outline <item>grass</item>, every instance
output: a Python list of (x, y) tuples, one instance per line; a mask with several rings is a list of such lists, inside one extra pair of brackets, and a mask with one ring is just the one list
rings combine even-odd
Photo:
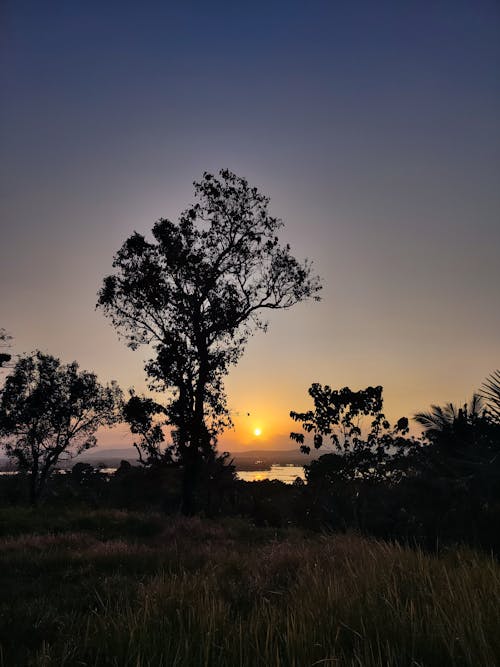
[(429, 666), (464, 665), (492, 667), (500, 664), (500, 564), (491, 558), (463, 548), (437, 556), (352, 535), (312, 535), (302, 532), (256, 528), (244, 522), (173, 518), (112, 511), (59, 513), (18, 509), (0, 511), (0, 666), (126, 666), (303, 667), (308, 665), (369, 666)]

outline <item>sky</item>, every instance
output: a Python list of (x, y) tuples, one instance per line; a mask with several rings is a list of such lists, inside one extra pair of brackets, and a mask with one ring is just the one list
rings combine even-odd
[[(94, 303), (104, 275), (110, 274), (113, 255), (134, 230), (146, 235), (159, 217), (174, 218), (193, 201), (192, 182), (204, 172), (228, 168), (271, 197), (271, 211), (286, 223), (281, 235), (299, 258), (309, 257), (324, 281), (323, 300), (271, 315), (269, 332), (255, 334), (238, 366), (232, 369), (225, 384), (236, 427), (221, 438), (221, 449), (294, 447), (287, 434), (295, 427), (287, 413), (312, 407), (306, 390), (314, 382), (355, 389), (383, 385), (386, 414), (393, 419), (426, 409), (431, 403), (463, 402), (500, 363), (500, 6), (495, 1), (359, 2), (312, 1), (222, 2), (96, 2), (4, 0), (0, 10), (0, 325), (13, 334), (15, 353), (39, 349), (97, 372), (103, 383), (115, 378), (123, 388), (146, 389), (143, 365), (148, 351), (130, 352)], [(100, 434), (100, 446), (122, 446), (131, 441), (124, 427)]]

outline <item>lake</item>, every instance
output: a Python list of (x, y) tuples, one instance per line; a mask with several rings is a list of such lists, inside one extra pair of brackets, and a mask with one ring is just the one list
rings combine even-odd
[(244, 481), (252, 481), (273, 480), (277, 479), (288, 484), (292, 484), (298, 476), (305, 481), (304, 468), (301, 466), (291, 465), (293, 464), (283, 465), (274, 464), (267, 470), (237, 471), (238, 478)]
[[(274, 464), (267, 470), (237, 471), (238, 478), (245, 481), (278, 480), (291, 485), (295, 480), (298, 477), (305, 481), (304, 467), (291, 464), (282, 465)], [(116, 471), (116, 467), (101, 468), (99, 472), (110, 475)], [(16, 475), (17, 471), (2, 471), (0, 475)], [(62, 470), (57, 470), (58, 473), (63, 474), (70, 471)]]

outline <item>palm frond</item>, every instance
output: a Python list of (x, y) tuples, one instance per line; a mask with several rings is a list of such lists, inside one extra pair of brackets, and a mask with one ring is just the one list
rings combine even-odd
[(443, 407), (436, 405), (431, 405), (430, 411), (426, 412), (421, 412), (414, 415), (414, 420), (426, 428), (425, 430), (440, 431), (454, 421), (451, 419), (448, 410), (448, 406)]
[(487, 408), (490, 413), (496, 420), (500, 420), (500, 370), (493, 371), (484, 382), (481, 387), (481, 395), (485, 402)]
[(479, 416), (483, 406), (483, 397), (479, 394), (475, 393), (469, 402), (464, 404), (461, 408), (450, 402), (443, 406), (431, 405), (431, 411), (416, 413), (413, 418), (416, 422), (424, 426), (428, 434), (436, 433), (440, 433), (449, 429), (464, 421), (467, 422), (475, 416)]

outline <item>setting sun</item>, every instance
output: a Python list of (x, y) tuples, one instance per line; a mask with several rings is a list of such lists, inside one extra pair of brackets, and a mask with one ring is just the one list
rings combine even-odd
[(258, 437), (261, 435), (262, 431), (260, 428), (255, 428), (254, 430), (254, 434), (257, 438)]

